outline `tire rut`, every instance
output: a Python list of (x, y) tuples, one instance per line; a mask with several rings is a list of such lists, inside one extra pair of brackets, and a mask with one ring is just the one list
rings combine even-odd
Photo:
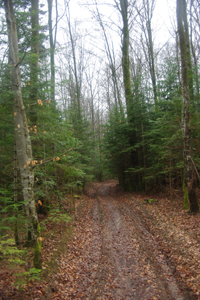
[(96, 189), (92, 189), (92, 193), (84, 210), (83, 215), (77, 223), (74, 236), (68, 246), (68, 253), (60, 260), (60, 273), (55, 276), (57, 290), (51, 299), (57, 300), (59, 299), (116, 300), (188, 300), (193, 298), (188, 296), (186, 292), (181, 290), (178, 283), (174, 277), (167, 260), (160, 249), (156, 240), (146, 226), (139, 213), (135, 204), (129, 203), (124, 195), (119, 193), (115, 195), (111, 191), (114, 186), (113, 182), (96, 185)]
[(97, 194), (98, 208), (98, 214), (104, 217), (101, 219), (102, 227), (102, 243), (101, 256), (98, 271), (97, 279), (90, 299), (133, 299), (137, 300), (141, 299), (145, 300), (152, 299), (171, 299), (182, 300), (186, 299), (180, 290), (166, 262), (159, 251), (157, 244), (153, 237), (144, 227), (136, 215), (127, 207), (125, 203), (120, 203), (112, 197), (108, 195), (109, 191), (109, 185), (99, 189)]

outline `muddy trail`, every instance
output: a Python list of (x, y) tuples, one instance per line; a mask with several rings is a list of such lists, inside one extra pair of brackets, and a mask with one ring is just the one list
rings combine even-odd
[(150, 231), (138, 210), (137, 205), (132, 201), (131, 206), (129, 201), (116, 185), (115, 181), (109, 181), (102, 184), (95, 184), (89, 193), (89, 198), (82, 215), (79, 219), (76, 226), (73, 237), (67, 247), (67, 253), (62, 255), (58, 261), (59, 269), (59, 273), (52, 276), (52, 284), (48, 287), (49, 294), (46, 289), (46, 296), (42, 296), (41, 299), (121, 299), (148, 300), (158, 299), (165, 300), (170, 299), (183, 300), (198, 299), (195, 295), (184, 286), (174, 274), (174, 268), (160, 248), (154, 236)]

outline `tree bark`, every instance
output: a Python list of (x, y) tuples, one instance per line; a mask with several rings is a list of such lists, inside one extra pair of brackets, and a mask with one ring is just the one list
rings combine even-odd
[(190, 204), (190, 212), (199, 212), (199, 208), (198, 201), (195, 190), (195, 186), (192, 169), (191, 146), (191, 135), (190, 112), (190, 98), (188, 72), (188, 55), (190, 56), (188, 48), (188, 43), (189, 37), (187, 37), (188, 33), (186, 26), (185, 28), (185, 23), (187, 19), (186, 10), (186, 0), (177, 0), (177, 21), (178, 29), (180, 44), (181, 60), (182, 72), (182, 86), (183, 108), (183, 131), (184, 151), (185, 173), (185, 180), (188, 197)]
[(106, 32), (105, 27), (102, 20), (97, 4), (96, 0), (95, 2), (97, 15), (96, 17), (102, 29), (103, 34), (105, 42), (105, 48), (107, 56), (109, 63), (109, 67), (111, 71), (113, 86), (115, 103), (116, 109), (118, 105), (120, 109), (121, 116), (124, 117), (124, 113), (120, 94), (119, 87), (116, 70), (115, 57), (114, 48), (112, 52), (111, 51), (108, 39)]
[(39, 6), (38, 0), (31, 0), (31, 17), (32, 31), (31, 48), (32, 58), (31, 56), (30, 75), (30, 96), (31, 104), (37, 102), (37, 95), (38, 85), (37, 87), (38, 81), (38, 66), (39, 46), (39, 9), (38, 4)]
[(127, 115), (129, 120), (129, 122), (131, 117), (132, 99), (132, 92), (131, 87), (130, 72), (129, 53), (129, 35), (128, 16), (128, 0), (120, 0), (120, 6), (123, 24), (123, 27), (122, 31), (123, 35), (122, 42), (122, 61), (123, 77), (125, 93), (126, 104), (127, 110)]
[(52, 16), (52, 12), (53, 0), (47, 0), (48, 4), (48, 22), (49, 32), (50, 50), (50, 54), (51, 72), (51, 100), (54, 104), (55, 102), (55, 57), (55, 51), (56, 41), (57, 31), (58, 15), (57, 0), (56, 1), (56, 21), (54, 38), (53, 39), (53, 35)]
[(32, 163), (32, 150), (30, 138), (28, 131), (28, 127), (27, 122), (25, 109), (23, 103), (21, 88), (21, 81), (19, 65), (18, 48), (18, 41), (16, 23), (14, 13), (12, 0), (4, 0), (5, 7), (7, 26), (8, 31), (9, 51), (9, 57), (11, 68), (12, 87), (13, 97), (13, 102), (14, 124), (16, 146), (17, 156), (19, 164), (20, 171), (22, 184), (23, 194), (25, 206), (25, 211), (27, 216), (31, 234), (31, 238), (34, 245), (35, 245), (35, 249), (39, 249), (39, 251), (36, 251), (34, 257), (34, 266), (37, 268), (41, 268), (40, 253), (41, 255), (41, 242), (37, 239), (40, 235), (40, 229), (36, 210), (35, 205), (33, 189), (34, 179), (34, 175)]

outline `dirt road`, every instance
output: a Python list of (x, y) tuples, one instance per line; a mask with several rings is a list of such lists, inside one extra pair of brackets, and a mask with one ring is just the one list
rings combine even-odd
[(90, 199), (85, 207), (84, 214), (79, 220), (76, 227), (73, 238), (68, 245), (68, 250), (66, 254), (62, 256), (58, 263), (60, 267), (60, 271), (54, 278), (54, 284), (52, 288), (54, 292), (50, 299), (123, 299), (146, 300), (161, 299), (159, 300), (172, 299), (180, 300), (187, 299), (197, 299), (195, 296), (184, 289), (173, 275), (173, 270), (157, 244), (156, 240), (146, 227), (141, 217), (137, 212), (137, 207), (128, 203), (124, 197), (117, 189), (114, 180), (103, 184), (97, 184), (90, 192)]

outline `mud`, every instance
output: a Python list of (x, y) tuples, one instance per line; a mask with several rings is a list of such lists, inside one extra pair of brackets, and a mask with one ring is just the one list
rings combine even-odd
[[(159, 247), (154, 236), (148, 230), (140, 216), (137, 213), (137, 209), (129, 205), (120, 193), (113, 193), (116, 184), (113, 180), (106, 183), (95, 186), (90, 193), (90, 199), (84, 216), (77, 226), (77, 230), (66, 255), (62, 259), (60, 263), (60, 272), (56, 277), (57, 292), (53, 294), (52, 299), (89, 299), (93, 300), (116, 299), (151, 300), (155, 299), (159, 300), (183, 300), (196, 299), (187, 290), (182, 288), (181, 285), (173, 275), (173, 269)], [(73, 267), (73, 272), (69, 269)]]

